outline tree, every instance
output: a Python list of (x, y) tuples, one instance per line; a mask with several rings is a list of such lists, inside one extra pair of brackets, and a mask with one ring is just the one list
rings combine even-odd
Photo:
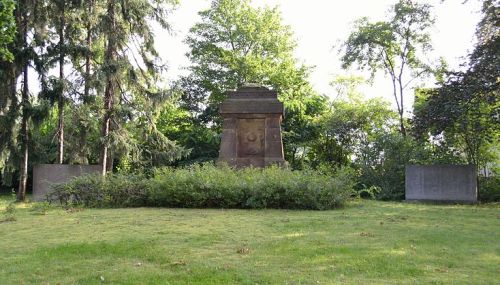
[(482, 9), (483, 17), (478, 25), (476, 33), (479, 42), (469, 56), (466, 72), (449, 72), (447, 80), (438, 88), (434, 89), (422, 90), (417, 94), (415, 109), (415, 117), (414, 121), (416, 135), (425, 140), (429, 139), (429, 135), (440, 138), (441, 142), (459, 150), (464, 157), (466, 162), (483, 168), (487, 162), (492, 160), (492, 154), (493, 146), (498, 145), (500, 140), (500, 102), (499, 81), (500, 75), (498, 67), (500, 63), (500, 33), (498, 27), (500, 23), (496, 1), (485, 0)]
[(16, 30), (14, 14), (15, 4), (16, 2), (13, 0), (0, 0), (0, 60), (6, 60), (13, 61), (13, 55), (7, 46), (14, 41)]
[[(166, 19), (171, 7), (178, 2), (174, 0), (140, 1), (129, 0), (106, 0), (106, 11), (101, 25), (106, 43), (106, 47), (102, 69), (105, 79), (103, 117), (101, 131), (101, 138), (102, 142), (100, 160), (103, 175), (112, 167), (113, 161), (110, 157), (110, 145), (121, 142), (122, 146), (138, 147), (130, 144), (132, 140), (127, 139), (129, 132), (120, 123), (134, 116), (133, 112), (128, 107), (141, 107), (140, 103), (135, 106), (134, 101), (138, 100), (142, 102), (144, 97), (153, 102), (166, 97), (166, 92), (158, 87), (159, 74), (164, 68), (159, 61), (154, 45), (154, 36), (152, 30), (152, 21), (156, 22), (163, 28), (168, 29), (169, 25)], [(140, 108), (135, 112), (149, 118), (149, 110)], [(158, 134), (156, 138), (166, 142), (167, 138)], [(174, 144), (163, 143), (162, 146), (168, 148)], [(152, 131), (158, 132), (153, 126)], [(155, 123), (152, 119), (148, 123)], [(145, 108), (149, 105), (141, 105)]]
[(19, 3), (17, 10), (18, 15), (19, 31), (21, 38), (21, 43), (24, 55), (22, 67), (22, 71), (23, 77), (22, 81), (21, 102), (21, 108), (22, 112), (21, 117), (20, 133), (21, 140), (20, 163), (19, 186), (17, 194), (17, 201), (24, 201), (26, 193), (27, 185), (29, 151), (28, 147), (29, 141), (28, 122), (29, 118), (30, 98), (29, 90), (28, 71), (30, 60), (28, 55), (30, 51), (28, 39), (28, 34), (30, 27), (30, 13), (29, 9), (31, 8), (28, 1), (24, 0)]
[(44, 87), (43, 95), (53, 103), (57, 103), (58, 121), (58, 126), (56, 131), (57, 141), (57, 153), (56, 162), (62, 164), (64, 160), (65, 132), (64, 124), (65, 110), (65, 106), (70, 97), (69, 90), (74, 89), (69, 86), (70, 82), (66, 77), (65, 70), (69, 64), (68, 57), (74, 57), (75, 53), (82, 52), (78, 50), (80, 44), (79, 37), (78, 26), (77, 22), (82, 9), (82, 1), (78, 1), (57, 0), (55, 1), (41, 1), (43, 10), (38, 12), (39, 14), (44, 12), (47, 19), (45, 28), (48, 32), (44, 33), (43, 44), (46, 51), (41, 54), (44, 59), (43, 73), (46, 73), (57, 65), (58, 71), (58, 77), (43, 75), (42, 84)]
[(406, 130), (404, 122), (405, 90), (410, 87), (413, 81), (432, 72), (432, 68), (422, 59), (423, 55), (431, 49), (430, 35), (428, 31), (434, 22), (429, 4), (422, 4), (409, 0), (400, 0), (390, 9), (389, 21), (369, 22), (367, 18), (360, 18), (355, 25), (354, 30), (343, 44), (341, 50), (342, 56), (341, 61), (344, 69), (356, 64), (360, 69), (371, 71), (372, 78), (380, 69), (390, 76), (394, 97), (399, 115), (400, 131), (405, 136)]
[[(220, 117), (218, 113), (218, 104), (224, 100), (226, 91), (235, 89), (245, 83), (257, 83), (278, 91), (280, 100), (284, 102), (286, 111), (284, 126), (284, 134), (285, 154), (288, 160), (294, 160), (296, 151), (304, 141), (314, 139), (305, 134), (309, 119), (317, 115), (325, 105), (322, 97), (315, 95), (307, 80), (308, 68), (299, 64), (293, 56), (293, 51), (296, 45), (289, 27), (282, 24), (279, 11), (275, 8), (253, 8), (248, 0), (214, 0), (210, 9), (200, 12), (201, 21), (192, 27), (186, 41), (190, 49), (188, 54), (191, 64), (188, 69), (190, 74), (180, 79), (178, 84), (183, 93), (182, 107), (193, 115), (191, 119), (193, 124), (201, 125), (206, 135), (220, 133)], [(217, 157), (218, 144), (212, 144), (208, 159)], [(192, 152), (191, 159), (201, 158), (201, 153)]]
[(319, 138), (313, 144), (309, 156), (313, 166), (317, 166), (321, 164), (325, 164), (331, 167), (336, 167), (351, 166), (355, 160), (363, 159), (364, 154), (362, 149), (371, 147), (376, 137), (383, 133), (390, 132), (393, 127), (396, 120), (395, 112), (391, 111), (387, 103), (379, 98), (364, 100), (362, 94), (357, 91), (358, 86), (365, 82), (363, 78), (351, 76), (337, 76), (331, 84), (337, 91), (336, 97), (331, 104), (331, 108), (329, 112), (320, 118), (321, 129)]
[[(17, 1), (12, 15), (15, 23), (15, 35), (12, 41), (6, 44), (7, 52), (13, 57), (7, 58), (0, 58), (0, 140), (1, 147), (0, 154), (0, 164), (2, 168), (2, 176), (12, 176), (12, 171), (19, 170), (19, 179), (17, 201), (23, 201), (25, 198), (27, 182), (30, 141), (29, 137), (30, 121), (36, 115), (37, 111), (33, 103), (29, 89), (29, 66), (38, 66), (39, 60), (35, 51), (39, 32), (35, 27), (43, 21), (36, 12), (40, 7), (40, 2), (27, 0)], [(22, 75), (21, 81), (20, 102), (18, 97), (17, 82)], [(10, 30), (8, 24), (6, 30)]]
[(22, 62), (13, 55), (18, 54), (22, 49), (23, 39), (18, 31), (22, 20), (22, 16), (18, 6), (16, 10), (16, 1), (4, 0), (0, 0), (0, 7), (0, 43), (0, 165), (2, 181), (2, 185), (9, 184), (12, 179), (12, 173), (16, 166), (15, 158), (17, 150), (17, 135), (16, 131), (19, 105), (16, 90), (17, 79), (20, 75), (22, 71)]
[[(100, 114), (102, 102), (100, 101), (104, 92), (105, 84), (102, 73), (99, 68), (104, 61), (105, 42), (102, 36), (102, 16), (106, 10), (106, 2), (103, 0), (87, 0), (79, 2), (76, 10), (71, 18), (72, 22), (67, 28), (67, 36), (68, 56), (72, 66), (77, 75), (77, 79), (71, 82), (67, 81), (68, 89), (72, 88), (72, 94), (68, 94), (68, 99), (73, 99), (73, 110), (70, 115), (72, 127), (67, 132), (67, 140), (72, 142), (67, 144), (67, 148), (69, 163), (77, 163), (88, 164), (89, 162), (98, 163), (95, 159), (95, 154), (100, 152), (95, 150), (95, 145), (100, 143), (95, 141), (96, 123), (96, 119)], [(95, 114), (95, 116), (89, 116), (89, 114)]]
[[(22, 74), (23, 72), (22, 99), (21, 103), (22, 109), (20, 137), (21, 135), (21, 156), (20, 175), (19, 188), (17, 194), (17, 201), (24, 201), (25, 199), (27, 185), (28, 159), (29, 154), (28, 147), (29, 140), (28, 123), (29, 114), (28, 109), (30, 104), (29, 99), (28, 74), (29, 62), (27, 59), (24, 64)], [(19, 7), (22, 9), (22, 26), (20, 33), (22, 33), (24, 50), (27, 50), (28, 46), (28, 23), (29, 19), (28, 17), (27, 4)]]
[[(182, 155), (182, 149), (156, 130), (157, 113), (169, 96), (169, 91), (160, 85), (160, 73), (165, 69), (154, 48), (154, 37), (151, 27), (152, 20), (160, 23), (162, 27), (168, 28), (167, 15), (177, 1), (173, 0), (152, 1), (136, 0), (32, 1), (18, 1), (13, 13), (17, 32), (12, 43), (6, 45), (14, 60), (0, 59), (0, 164), (2, 184), (19, 173), (18, 200), (24, 200), (28, 170), (33, 163), (48, 163), (65, 161), (85, 163), (89, 161), (95, 163), (99, 161), (98, 149), (92, 149), (93, 145), (106, 146), (111, 152), (111, 158), (104, 168), (112, 166), (113, 159), (133, 162), (144, 167), (160, 165)], [(42, 89), (39, 94), (30, 94), (29, 87), (37, 81), (27, 77), (33, 68), (38, 74)], [(109, 121), (109, 133), (99, 139), (98, 119), (104, 117)], [(57, 152), (53, 142), (57, 129), (60, 135)], [(112, 108), (102, 109), (105, 99), (113, 101)], [(64, 124), (73, 126), (61, 135)], [(64, 141), (68, 142), (66, 150), (67, 155), (63, 155)], [(59, 76), (50, 76), (57, 70)], [(22, 89), (17, 90), (18, 81)]]

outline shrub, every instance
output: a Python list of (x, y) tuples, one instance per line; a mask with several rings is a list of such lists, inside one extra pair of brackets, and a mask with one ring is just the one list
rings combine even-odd
[(479, 200), (482, 202), (500, 202), (500, 176), (492, 176), (490, 177), (480, 177), (479, 180)]
[(0, 222), (7, 222), (16, 221), (17, 219), (15, 215), (16, 213), (16, 207), (14, 202), (8, 204), (4, 211), (4, 217)]
[(143, 176), (139, 175), (110, 174), (104, 178), (99, 175), (87, 175), (76, 178), (67, 183), (53, 185), (53, 191), (48, 195), (47, 200), (52, 201), (56, 200), (65, 205), (79, 205), (87, 207), (138, 207), (147, 205), (148, 189), (148, 182)]
[(44, 202), (38, 202), (34, 203), (31, 209), (29, 210), (35, 214), (41, 215), (45, 215), (47, 214), (49, 209), (50, 209), (50, 203), (46, 201), (42, 201)]
[(50, 198), (58, 200), (65, 204), (80, 205), (91, 207), (131, 207), (146, 206), (169, 207), (206, 208), (250, 208), (255, 209), (266, 208), (309, 209), (323, 210), (342, 206), (346, 200), (354, 195), (353, 189), (354, 181), (351, 171), (347, 170), (340, 170), (332, 175), (325, 175), (312, 171), (294, 171), (273, 167), (263, 169), (249, 168), (238, 170), (225, 166), (217, 167), (211, 164), (206, 164), (177, 169), (165, 168), (156, 170), (153, 178), (148, 179), (142, 176), (132, 175), (110, 175), (105, 178), (94, 176), (88, 176), (77, 178), (67, 183), (55, 186)]

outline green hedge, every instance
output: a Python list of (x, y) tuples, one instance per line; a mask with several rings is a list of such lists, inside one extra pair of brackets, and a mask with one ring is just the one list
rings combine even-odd
[(328, 176), (312, 171), (294, 171), (273, 167), (263, 169), (249, 168), (238, 170), (227, 167), (217, 167), (210, 164), (181, 169), (165, 168), (156, 171), (153, 178), (146, 178), (140, 175), (125, 175), (115, 174), (109, 175), (104, 179), (99, 176), (83, 176), (64, 184), (54, 185), (54, 190), (48, 200), (58, 200), (64, 204), (91, 207), (139, 207), (144, 206), (167, 207), (206, 208), (248, 208), (252, 209), (269, 208), (304, 209), (313, 209), (317, 210), (332, 209), (343, 205), (347, 199), (354, 195), (353, 187), (355, 183), (350, 171), (344, 170)]
[(491, 177), (479, 177), (479, 193), (478, 197), (481, 202), (486, 203), (496, 202), (500, 202), (500, 176), (493, 176)]

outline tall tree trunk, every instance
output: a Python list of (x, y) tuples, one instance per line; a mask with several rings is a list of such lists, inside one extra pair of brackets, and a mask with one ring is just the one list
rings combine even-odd
[(116, 25), (115, 12), (115, 0), (108, 0), (107, 11), (107, 15), (109, 19), (109, 24), (107, 36), (107, 46), (105, 58), (106, 66), (108, 70), (107, 73), (107, 80), (104, 97), (104, 114), (101, 133), (102, 141), (101, 158), (100, 164), (101, 162), (102, 175), (105, 176), (109, 162), (108, 161), (108, 143), (110, 128), (110, 126), (113, 110), (115, 91), (115, 87), (114, 76), (116, 71), (112, 71), (111, 65), (116, 64), (116, 39), (114, 33)]
[(110, 126), (113, 109), (114, 93), (114, 83), (112, 78), (110, 77), (107, 81), (105, 92), (104, 105), (104, 115), (102, 125), (101, 136), (103, 140), (102, 144), (101, 155), (100, 163), (102, 168), (102, 175), (105, 176), (110, 163), (108, 160), (109, 153), (108, 140), (110, 130)]
[[(93, 9), (93, 0), (89, 0), (87, 10), (88, 16), (86, 28), (87, 32), (86, 38), (86, 42), (87, 52), (85, 56), (85, 70), (84, 81), (85, 79), (84, 87), (83, 104), (87, 106), (90, 102), (90, 92), (91, 64), (91, 54), (92, 38), (92, 34), (91, 29), (92, 29), (90, 17), (91, 17)], [(86, 125), (80, 129), (80, 151), (79, 158), (80, 162), (85, 164), (88, 163), (86, 150), (87, 138), (88, 134)]]
[[(86, 45), (88, 50), (86, 55), (85, 58), (85, 76), (84, 93), (84, 97), (83, 99), (84, 103), (87, 103), (89, 99), (90, 86), (91, 60), (91, 52), (90, 54), (92, 42), (91, 29), (91, 23), (90, 19), (86, 19), (88, 20), (86, 27), (87, 31), (86, 40)], [(93, 0), (89, 1), (89, 2), (88, 10), (89, 18), (92, 13), (93, 7)]]
[(21, 144), (21, 160), (20, 171), (19, 186), (17, 196), (17, 201), (24, 201), (26, 193), (27, 186), (28, 166), (28, 154), (29, 156), (28, 147), (29, 142), (28, 131), (28, 119), (27, 108), (29, 103), (28, 74), (28, 63), (26, 63), (24, 67), (23, 76), (22, 104), (21, 134), (22, 139)]
[(402, 112), (399, 112), (400, 127), (400, 131), (403, 136), (406, 137), (406, 130), (404, 125), (404, 121), (403, 114)]
[(64, 37), (65, 15), (65, 1), (61, 1), (60, 16), (59, 39), (59, 49), (60, 47), (59, 56), (59, 79), (61, 86), (60, 92), (58, 98), (58, 156), (57, 163), (62, 164), (64, 157), (64, 94), (65, 90), (64, 73), (64, 61), (65, 57), (64, 48)]
[(404, 117), (403, 119), (404, 113), (404, 99), (403, 92), (402, 74), (402, 68), (401, 70), (398, 81), (399, 86), (400, 104), (399, 116), (400, 122), (400, 131), (403, 136), (406, 137), (406, 130), (404, 124)]
[[(23, 68), (23, 78), (22, 101), (21, 100), (22, 110), (21, 129), (20, 134), (22, 138), (21, 147), (21, 161), (20, 170), (19, 185), (17, 195), (17, 201), (24, 201), (25, 199), (27, 186), (28, 166), (28, 153), (29, 155), (28, 146), (29, 142), (28, 131), (28, 115), (27, 108), (29, 104), (28, 74), (29, 60), (25, 58), (25, 62)], [(24, 9), (22, 14), (23, 16), (23, 23), (22, 27), (23, 39), (23, 47), (26, 51), (27, 47), (27, 40), (28, 20), (26, 3), (24, 1), (21, 9)]]

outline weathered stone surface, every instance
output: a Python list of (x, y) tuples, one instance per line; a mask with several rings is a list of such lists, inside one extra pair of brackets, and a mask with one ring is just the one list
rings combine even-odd
[(52, 184), (66, 182), (75, 177), (80, 176), (85, 174), (100, 173), (101, 169), (101, 165), (76, 165), (54, 164), (41, 164), (33, 166), (33, 201), (45, 201), (46, 195), (50, 193)]
[(264, 157), (265, 152), (265, 119), (258, 118), (256, 119), (238, 119), (237, 134), (238, 132), (237, 152), (237, 156), (242, 158), (247, 157)]
[(283, 104), (277, 100), (277, 93), (266, 88), (253, 86), (251, 87), (243, 87), (235, 91), (227, 91), (228, 99), (220, 105), (220, 112), (223, 119), (223, 128), (221, 145), (219, 155), (219, 161), (228, 163), (229, 165), (237, 167), (245, 167), (249, 166), (262, 167), (273, 164), (277, 164), (281, 165), (285, 164), (280, 126), (284, 110)]
[(229, 113), (240, 113), (252, 114), (256, 113), (265, 114), (270, 114), (283, 113), (284, 108), (283, 103), (276, 100), (262, 99), (230, 99), (220, 105), (220, 114)]
[(411, 201), (431, 201), (477, 203), (477, 188), (476, 171), (474, 166), (444, 165), (407, 165), (405, 173), (405, 199)]

